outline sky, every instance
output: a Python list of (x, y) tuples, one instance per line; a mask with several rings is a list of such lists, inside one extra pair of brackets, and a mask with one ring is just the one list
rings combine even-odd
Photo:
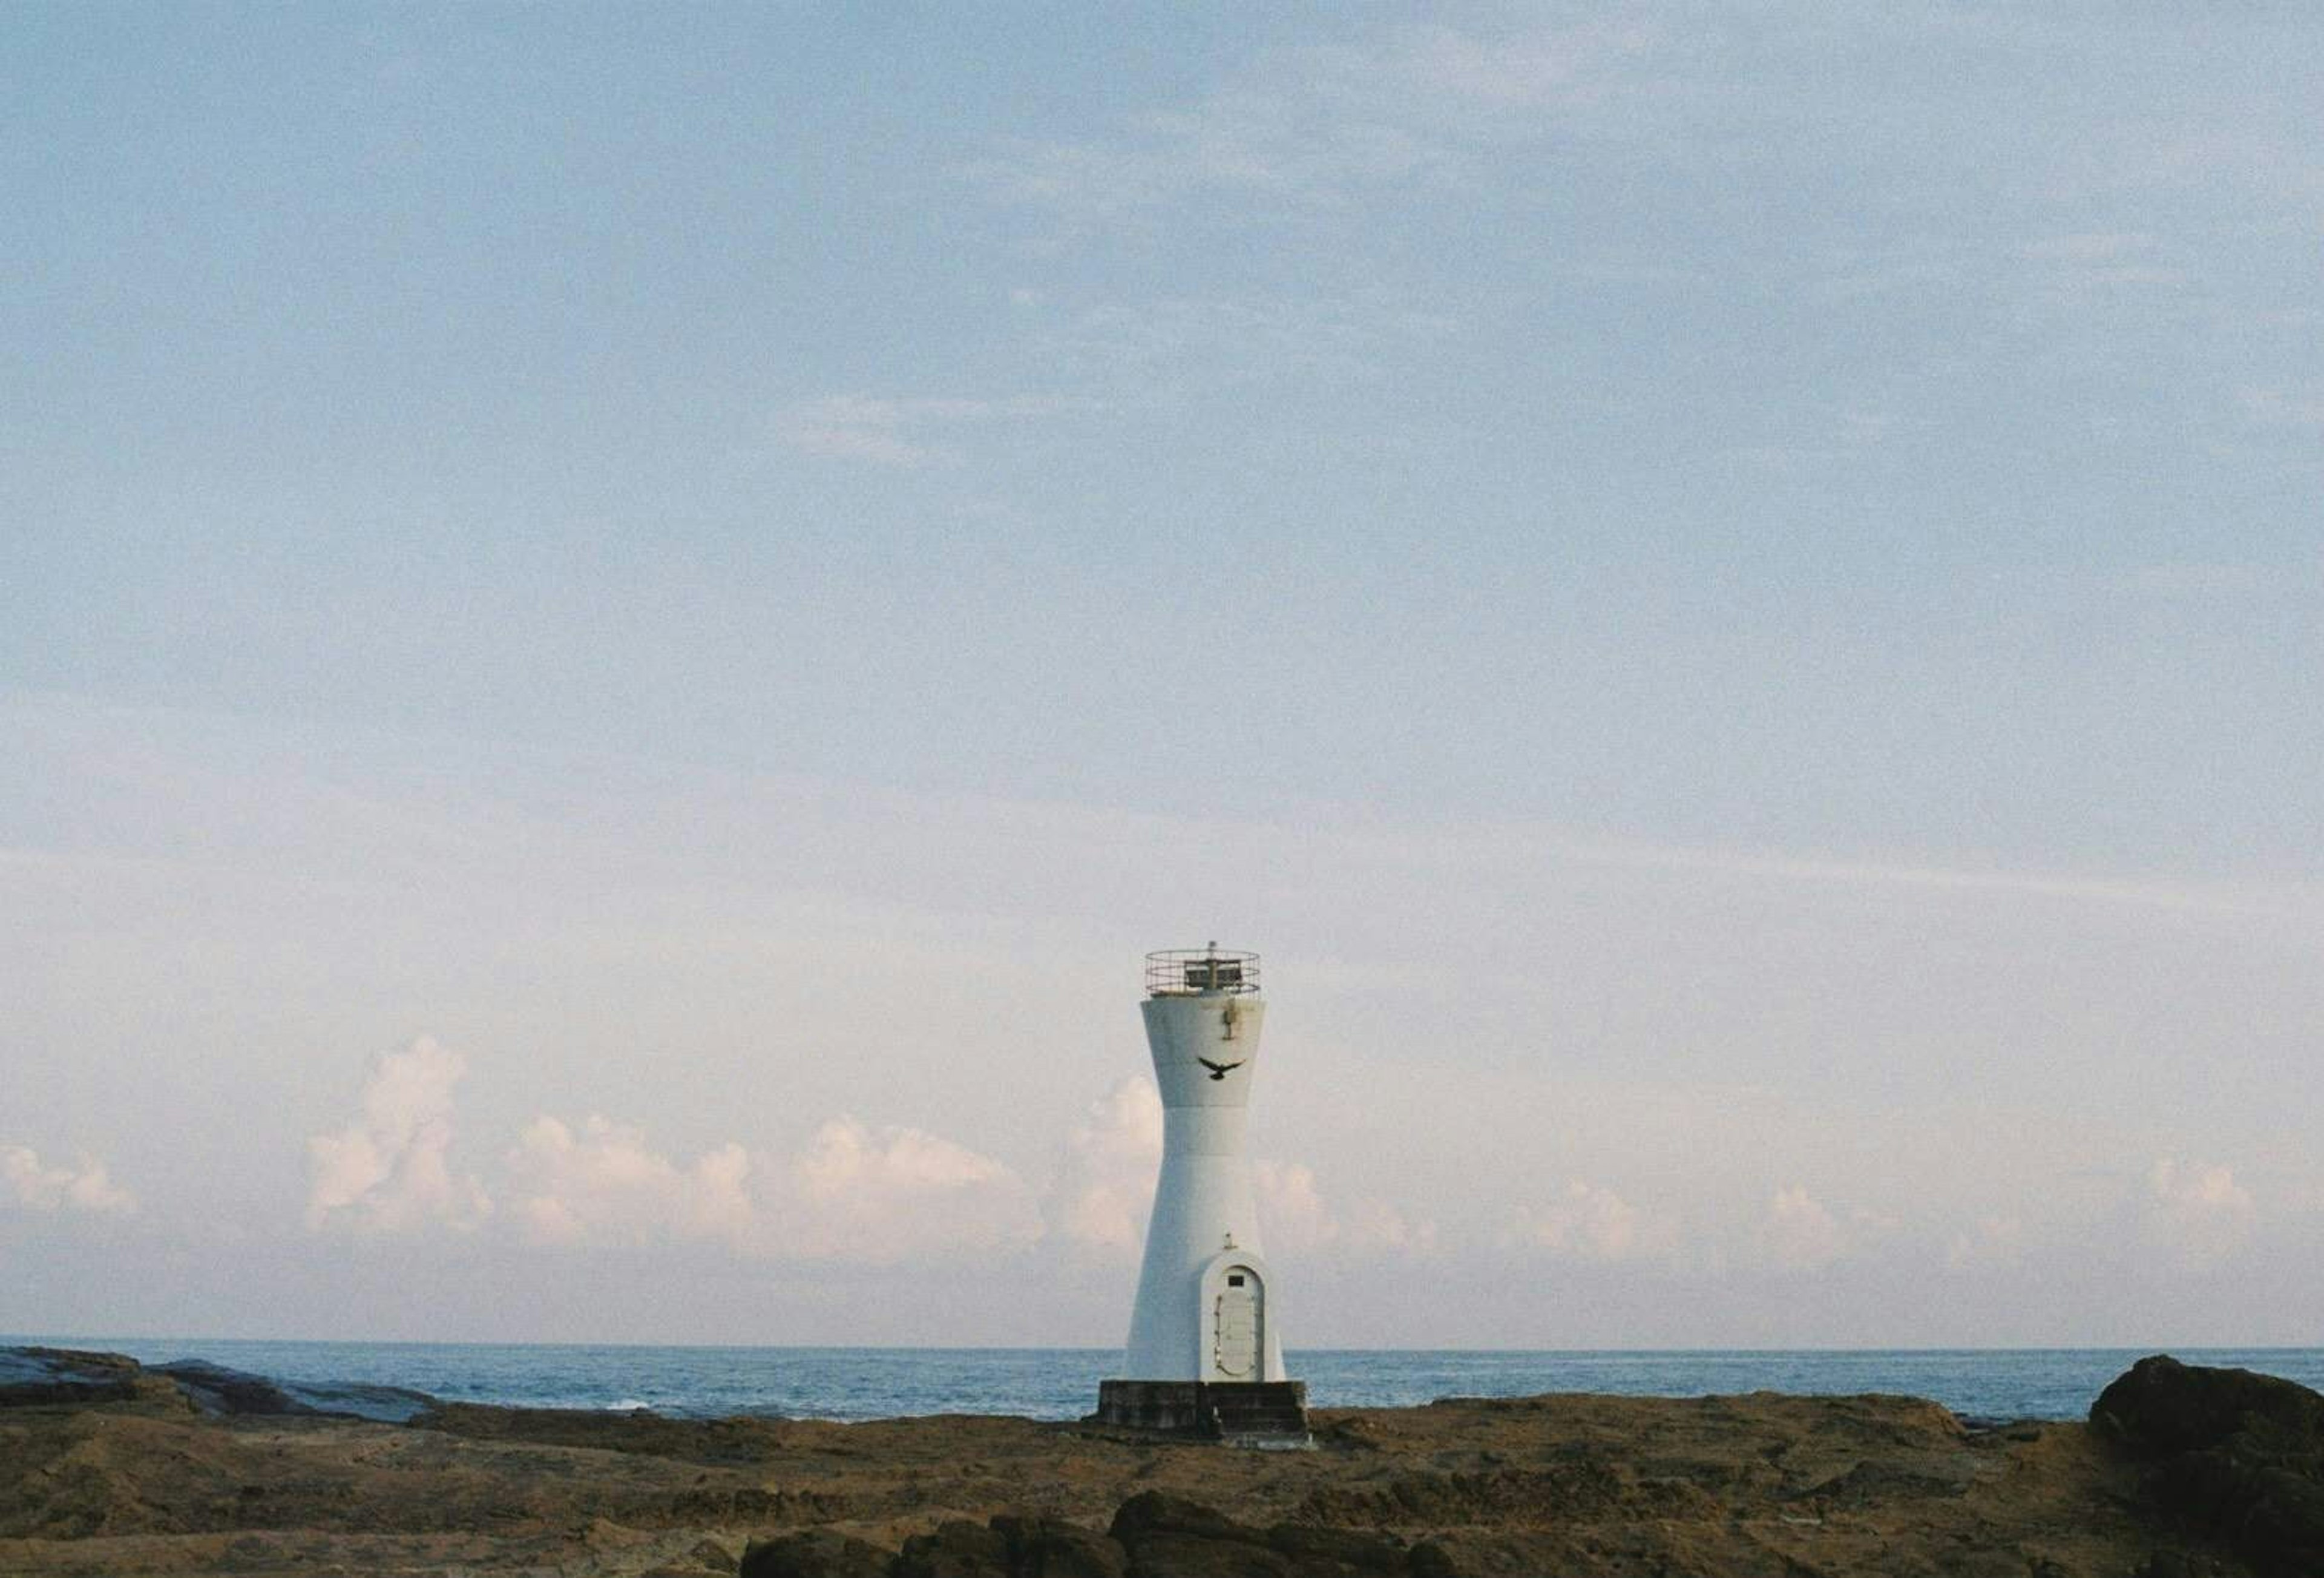
[(1161, 1127), (1136, 1010), (1144, 951), (1212, 940), (1260, 952), (1272, 1009), (1251, 1135), (1287, 1345), (1538, 1347), (2305, 1344), (2324, 1341), (2324, 17), (2304, 5), (1641, 3), (1579, 7), (15, 6), (0, 29), (0, 1331), (52, 1335), (1109, 1346), (1122, 1340)]

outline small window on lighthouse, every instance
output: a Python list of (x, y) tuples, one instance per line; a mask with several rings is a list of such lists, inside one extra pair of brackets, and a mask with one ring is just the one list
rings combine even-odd
[(1228, 1278), (1228, 1285), (1231, 1287), (1240, 1287), (1245, 1286), (1245, 1277), (1240, 1274), (1231, 1274)]

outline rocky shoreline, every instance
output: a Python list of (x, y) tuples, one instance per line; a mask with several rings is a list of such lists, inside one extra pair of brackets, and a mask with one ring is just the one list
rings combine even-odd
[(715, 1420), (451, 1405), (387, 1388), (297, 1388), (198, 1362), (149, 1368), (118, 1355), (0, 1348), (0, 1571), (14, 1574), (488, 1573), (777, 1578), (1171, 1578), (1176, 1575), (1509, 1574), (1760, 1578), (1851, 1574), (1975, 1578), (2318, 1578), (2324, 1573), (2324, 1396), (2273, 1378), (2145, 1360), (2101, 1395), (2089, 1423), (1970, 1425), (1926, 1400), (1883, 1396), (1452, 1399), (1412, 1409), (1317, 1410), (1314, 1451), (1257, 1453), (1004, 1417), (944, 1417), (849, 1424), (756, 1418)]

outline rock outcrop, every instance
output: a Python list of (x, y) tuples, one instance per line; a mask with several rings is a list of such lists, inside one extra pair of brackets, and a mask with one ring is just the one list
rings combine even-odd
[(310, 1385), (276, 1380), (195, 1358), (151, 1366), (120, 1354), (39, 1347), (0, 1348), (0, 1408), (62, 1404), (136, 1403), (218, 1417), (310, 1416), (404, 1423), (438, 1406), (436, 1398), (406, 1389), (363, 1384)]
[(2146, 1467), (2144, 1491), (2165, 1512), (2193, 1530), (2225, 1543), (2255, 1569), (2273, 1578), (2316, 1578), (2324, 1573), (2324, 1395), (2283, 1380), (2241, 1370), (2189, 1366), (2160, 1355), (2143, 1360), (2103, 1390), (2090, 1411), (2092, 1431)]
[(867, 1542), (828, 1530), (812, 1529), (787, 1534), (771, 1539), (752, 1542), (740, 1563), (740, 1578), (887, 1578), (895, 1560), (894, 1555)]
[(854, 1423), (441, 1405), (397, 1422), (348, 1417), (351, 1389), (300, 1386), (192, 1363), (154, 1368), (114, 1356), (0, 1348), (0, 1571), (14, 1578), (80, 1578), (90, 1573), (585, 1573), (605, 1578), (1445, 1578), (1461, 1573), (1609, 1578), (2323, 1578), (2324, 1398), (2280, 1381), (2148, 1361), (2102, 1397), (2091, 1424), (2024, 1422), (1974, 1428), (1932, 1403), (1899, 1397), (1536, 1397), (1317, 1413), (1313, 1451), (1243, 1452), (1001, 1416), (955, 1416)]
[(79, 1405), (153, 1399), (176, 1396), (173, 1386), (151, 1380), (138, 1362), (123, 1355), (41, 1347), (0, 1348), (0, 1408), (35, 1406)]
[(742, 1578), (1453, 1578), (1455, 1569), (1440, 1547), (1369, 1534), (1288, 1523), (1262, 1527), (1238, 1522), (1212, 1508), (1157, 1491), (1148, 1491), (1121, 1504), (1105, 1534), (1038, 1516), (1002, 1515), (984, 1522), (949, 1520), (930, 1533), (909, 1536), (892, 1558), (864, 1542), (815, 1530), (754, 1544), (742, 1562)]

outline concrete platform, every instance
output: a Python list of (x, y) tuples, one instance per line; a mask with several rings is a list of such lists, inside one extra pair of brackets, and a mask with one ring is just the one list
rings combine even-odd
[(1262, 1447), (1296, 1447), (1310, 1444), (1304, 1381), (1220, 1382), (1102, 1380), (1099, 1407), (1089, 1422), (1191, 1439)]

